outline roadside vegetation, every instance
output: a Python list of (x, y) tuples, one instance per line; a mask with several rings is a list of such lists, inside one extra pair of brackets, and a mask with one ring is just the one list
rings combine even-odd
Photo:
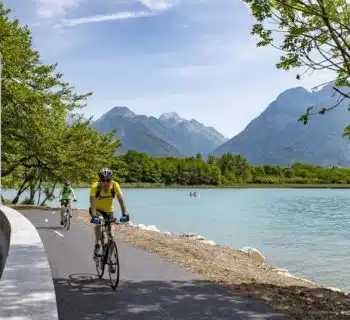
[(2, 58), (2, 100), (1, 104), (2, 112), (2, 168), (1, 175), (3, 188), (12, 187), (18, 189), (18, 194), (12, 202), (16, 203), (20, 195), (27, 189), (30, 193), (30, 203), (36, 193), (40, 193), (39, 200), (42, 205), (52, 196), (52, 192), (58, 184), (66, 179), (70, 179), (74, 183), (91, 180), (100, 167), (109, 164), (120, 143), (113, 138), (113, 133), (102, 136), (89, 126), (90, 121), (82, 120), (80, 116), (76, 114), (74, 123), (68, 125), (66, 119), (81, 110), (91, 93), (78, 93), (74, 87), (63, 80), (63, 75), (56, 71), (57, 64), (47, 65), (42, 63), (38, 52), (33, 49), (30, 29), (25, 26), (21, 26), (20, 22), (9, 18), (10, 10), (5, 9), (0, 1), (0, 51)]

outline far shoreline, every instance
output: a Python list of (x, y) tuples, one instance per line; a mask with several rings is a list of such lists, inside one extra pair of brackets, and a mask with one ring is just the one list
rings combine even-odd
[[(247, 184), (225, 185), (217, 185), (219, 186), (211, 185), (171, 185), (144, 183), (125, 183), (119, 182), (121, 188), (130, 189), (350, 189), (350, 184)], [(91, 186), (88, 184), (83, 184), (74, 188), (88, 188)]]

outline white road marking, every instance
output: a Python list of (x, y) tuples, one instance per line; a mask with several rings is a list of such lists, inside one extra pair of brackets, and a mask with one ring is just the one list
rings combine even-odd
[(56, 213), (56, 211), (52, 211), (52, 215)]
[(59, 232), (55, 230), (54, 232), (60, 236), (63, 237), (65, 236)]
[(46, 224), (48, 221), (47, 217), (45, 220)]

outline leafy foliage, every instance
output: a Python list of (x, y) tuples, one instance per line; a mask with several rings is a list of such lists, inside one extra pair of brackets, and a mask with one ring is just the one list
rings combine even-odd
[(52, 192), (57, 184), (67, 179), (77, 182), (91, 180), (100, 167), (110, 162), (120, 143), (112, 138), (112, 134), (100, 135), (90, 126), (90, 122), (77, 119), (72, 125), (68, 126), (65, 119), (76, 110), (84, 107), (84, 102), (92, 93), (78, 94), (70, 84), (62, 80), (63, 75), (56, 72), (57, 64), (47, 65), (41, 63), (39, 53), (32, 49), (31, 34), (27, 27), (22, 27), (18, 20), (9, 20), (9, 11), (0, 2), (0, 51), (3, 65), (2, 72), (2, 168), (1, 177), (4, 185), (15, 185), (19, 192), (13, 202), (17, 202), (20, 194), (29, 188), (31, 197), (27, 201), (32, 204), (35, 192), (42, 192), (45, 196), (43, 203), (52, 196)]
[(312, 106), (298, 119), (306, 125), (311, 114), (324, 114), (328, 111), (335, 108), (343, 101), (350, 98), (350, 3), (346, 0), (243, 0), (249, 7), (256, 20), (251, 33), (259, 38), (258, 47), (270, 45), (282, 51), (280, 59), (276, 66), (281, 69), (288, 70), (295, 68), (303, 68), (303, 73), (297, 75), (297, 79), (301, 79), (304, 74), (310, 71), (327, 70), (334, 72), (336, 76), (334, 90), (340, 96), (337, 104), (322, 109), (316, 112), (312, 112)]
[(144, 153), (140, 153), (130, 150), (126, 154), (115, 157), (111, 167), (113, 170), (115, 179), (122, 183), (137, 183), (171, 185), (199, 185), (226, 186), (244, 184), (344, 184), (350, 183), (350, 169), (342, 168), (328, 168), (306, 164), (296, 163), (290, 167), (284, 167), (267, 165), (261, 166), (252, 166), (246, 159), (239, 155), (225, 154), (219, 157), (210, 156), (206, 161), (197, 156), (195, 157), (179, 158), (168, 157), (158, 158), (151, 157)]

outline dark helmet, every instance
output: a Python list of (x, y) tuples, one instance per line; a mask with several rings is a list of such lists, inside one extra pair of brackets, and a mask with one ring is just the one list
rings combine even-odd
[(111, 180), (112, 178), (112, 171), (108, 168), (102, 168), (99, 172), (99, 179), (102, 180)]
[(70, 186), (71, 184), (72, 183), (68, 180), (65, 181), (65, 186)]

